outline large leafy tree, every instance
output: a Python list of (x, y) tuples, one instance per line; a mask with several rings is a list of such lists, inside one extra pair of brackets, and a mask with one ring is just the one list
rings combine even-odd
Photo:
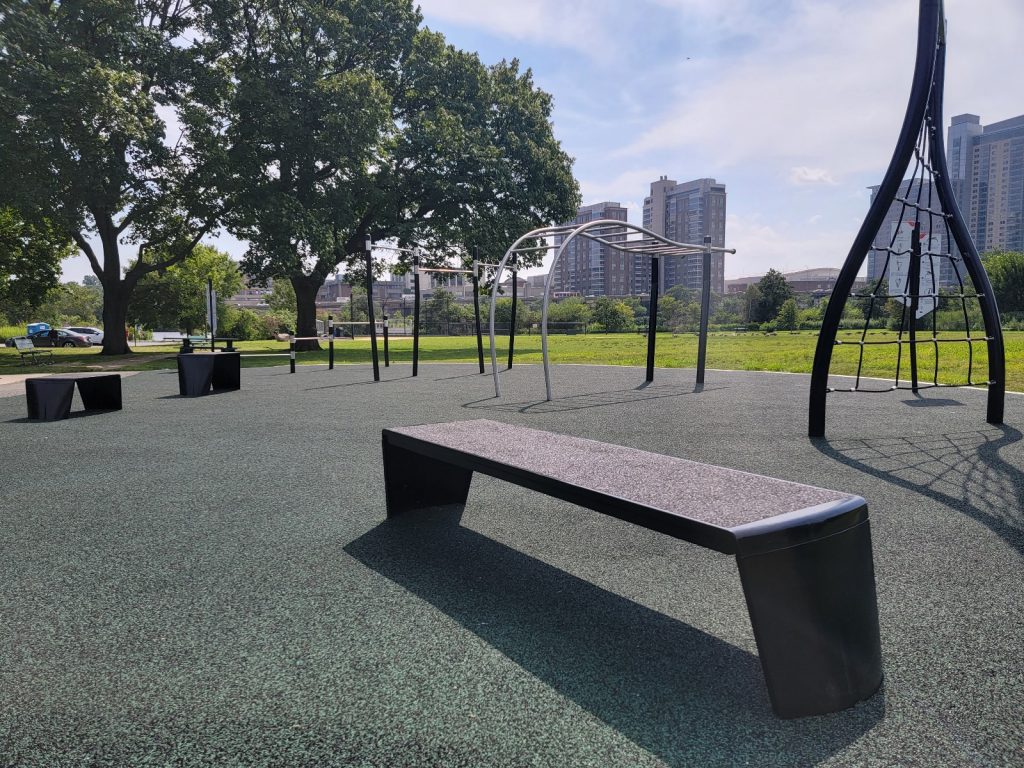
[(784, 302), (793, 297), (792, 289), (782, 273), (774, 269), (769, 269), (756, 285), (759, 294), (755, 320), (759, 322), (765, 322), (775, 319)]
[[(223, 199), (213, 184), (222, 169), (223, 127), (220, 116), (207, 107), (229, 80), (219, 62), (207, 56), (205, 41), (192, 42), (202, 14), (186, 0), (44, 0), (33, 2), (7, 0), (0, 11), (0, 162), (6, 173), (3, 201), (23, 211), (44, 210), (57, 232), (78, 244), (103, 287), (104, 354), (129, 353), (125, 335), (115, 331), (125, 326), (130, 295), (141, 277), (183, 260), (218, 221)], [(134, 260), (126, 269), (124, 248)]]
[(57, 286), (61, 261), (72, 253), (73, 246), (69, 238), (56, 231), (48, 221), (27, 222), (13, 208), (2, 208), (0, 212), (0, 312), (6, 322), (12, 323), (26, 320), (31, 311), (41, 304), (49, 291)]
[(237, 80), (224, 109), (233, 115), (231, 169), (239, 190), (238, 203), (228, 220), (228, 227), (251, 244), (243, 268), (257, 279), (288, 278), (296, 291), (299, 336), (314, 335), (316, 290), (340, 264), (358, 281), (365, 242), (394, 238), (405, 244), (420, 243), (438, 260), (479, 247), (481, 256), (494, 257), (517, 235), (538, 223), (567, 218), (575, 212), (579, 197), (569, 159), (552, 136), (550, 99), (514, 61), (486, 68), (475, 55), (448, 46), (442, 36), (420, 27), (421, 18), (409, 0), (300, 0), (288, 4), (255, 0), (243, 5), (225, 1), (210, 15), (209, 37), (219, 45)]
[(1024, 253), (1008, 251), (989, 252), (983, 256), (983, 264), (991, 282), (998, 306), (1001, 312), (1024, 312)]
[(187, 259), (164, 270), (148, 274), (139, 282), (131, 303), (128, 317), (132, 324), (138, 323), (151, 329), (167, 329), (184, 330), (189, 334), (205, 325), (207, 280), (212, 280), (219, 307), (242, 287), (242, 278), (236, 262), (227, 254), (207, 245), (198, 245)]

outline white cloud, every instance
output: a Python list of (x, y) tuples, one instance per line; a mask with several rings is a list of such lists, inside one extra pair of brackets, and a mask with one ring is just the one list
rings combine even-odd
[[(911, 80), (917, 23), (916, 3), (893, 3), (889, 0), (838, 1), (798, 0), (789, 16), (777, 18), (760, 45), (722, 59), (724, 70), (720, 77), (697, 81), (687, 77), (681, 61), (674, 106), (628, 148), (631, 156), (687, 148), (714, 160), (717, 167), (778, 162), (814, 167), (828, 167), (837, 178), (850, 173), (877, 172), (887, 164), (901, 124)], [(964, 111), (998, 112), (993, 118), (1024, 112), (1024, 84), (1012, 75), (1018, 68), (1015, 40), (1024, 26), (1024, 5), (1017, 0), (951, 0), (946, 4), (950, 25), (947, 88), (947, 115)], [(991, 86), (995, 75), (1002, 86), (978, 88), (980, 84)]]
[(797, 166), (792, 168), (789, 177), (790, 183), (797, 185), (812, 185), (819, 184), (836, 185), (837, 183), (828, 170), (823, 168), (811, 168), (804, 166)]
[(815, 267), (842, 266), (857, 231), (856, 224), (847, 230), (827, 230), (817, 227), (811, 230), (805, 226), (793, 227), (787, 223), (769, 219), (757, 213), (748, 215), (728, 214), (726, 226), (728, 246), (736, 249), (736, 255), (726, 255), (725, 271), (727, 278), (742, 277), (763, 274), (771, 268), (786, 272)]
[(609, 2), (591, 3), (584, 0), (518, 0), (514, 2), (467, 2), (463, 0), (420, 0), (419, 5), (427, 20), (434, 19), (484, 30), (492, 34), (516, 40), (567, 48), (594, 58), (600, 58), (613, 42), (614, 26), (606, 21), (607, 10), (612, 6)]

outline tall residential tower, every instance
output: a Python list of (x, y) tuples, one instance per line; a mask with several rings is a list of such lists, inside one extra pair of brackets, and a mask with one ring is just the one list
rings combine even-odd
[[(644, 199), (643, 220), (644, 227), (678, 242), (702, 245), (705, 234), (710, 235), (712, 245), (719, 247), (725, 246), (726, 186), (708, 177), (680, 183), (663, 176), (651, 184), (650, 195)], [(664, 291), (676, 285), (700, 290), (702, 280), (702, 259), (698, 256), (683, 257), (667, 257), (660, 260), (660, 289)], [(650, 291), (650, 260), (639, 256), (634, 262), (633, 289), (635, 293), (645, 293)], [(711, 289), (717, 293), (724, 293), (724, 253), (713, 253), (712, 258)]]
[[(625, 296), (631, 293), (632, 256), (597, 242), (580, 237), (571, 241), (554, 271), (552, 287), (554, 292), (564, 295), (572, 294), (584, 296)], [(564, 224), (580, 224), (603, 219), (627, 222), (627, 210), (617, 202), (606, 202), (580, 207), (574, 220)], [(604, 234), (605, 239), (624, 239), (625, 236)], [(564, 241), (564, 237), (555, 237), (555, 244), (560, 245)]]

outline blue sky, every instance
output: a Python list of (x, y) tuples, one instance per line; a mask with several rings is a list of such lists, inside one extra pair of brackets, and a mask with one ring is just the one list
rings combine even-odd
[[(630, 220), (639, 223), (642, 203), (651, 182), (663, 174), (680, 181), (709, 176), (728, 185), (727, 245), (739, 251), (726, 259), (726, 277), (841, 264), (868, 206), (868, 186), (881, 181), (904, 114), (913, 64), (918, 4), (915, 0), (445, 0), (419, 0), (426, 24), (461, 48), (478, 52), (485, 64), (512, 57), (533, 70), (536, 84), (553, 95), (555, 134), (572, 157), (586, 204), (613, 199), (629, 207)], [(968, 112), (981, 115), (983, 125), (1024, 113), (1024, 86), (1018, 49), (1024, 33), (1024, 3), (1020, 0), (945, 0), (948, 24), (946, 126), (951, 115)], [(65, 263), (65, 279), (79, 279), (89, 271), (83, 257)], [(223, 236), (213, 242), (238, 256), (244, 245)]]

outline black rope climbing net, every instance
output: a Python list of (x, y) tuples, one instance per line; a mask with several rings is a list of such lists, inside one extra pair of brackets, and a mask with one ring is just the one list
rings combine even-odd
[[(908, 108), (892, 159), (845, 262), (824, 315), (812, 369), (808, 426), (811, 437), (824, 435), (827, 394), (837, 392), (886, 392), (955, 386), (988, 386), (988, 423), (1002, 424), (1005, 383), (1004, 351), (998, 313), (991, 286), (954, 196), (944, 156), (942, 110), (945, 58), (945, 41), (942, 0), (921, 0), (916, 62)], [(865, 360), (867, 349), (895, 348), (895, 369), (890, 386), (866, 383)], [(830, 385), (830, 368), (834, 349), (857, 346), (854, 384), (850, 387)], [(950, 344), (967, 346), (967, 372), (963, 381), (952, 381), (942, 368), (940, 350)], [(895, 301), (900, 306), (895, 338), (873, 338), (868, 335), (877, 310), (889, 312)], [(850, 299), (866, 305), (863, 324), (858, 334), (841, 340), (838, 336), (846, 306)], [(870, 254), (873, 264), (882, 263), (863, 292), (853, 291), (859, 269)], [(979, 344), (986, 345), (987, 375), (976, 373)], [(940, 325), (940, 315), (961, 317), (954, 332)], [(922, 377), (918, 362), (924, 352), (932, 358), (928, 376)], [(898, 217), (888, 215), (898, 207)]]
[[(836, 339), (836, 345), (859, 344), (854, 384), (850, 387), (828, 386), (826, 392), (885, 392), (943, 387), (990, 385), (987, 375), (981, 381), (975, 378), (975, 344), (988, 344), (993, 339), (985, 333), (980, 312), (981, 295), (976, 291), (960, 255), (954, 246), (950, 224), (953, 214), (942, 209), (936, 190), (936, 170), (929, 159), (935, 149), (930, 135), (940, 129), (927, 118), (918, 135), (913, 154), (913, 170), (894, 198), (895, 221), (888, 217), (889, 235), (880, 230), (870, 251), (881, 265), (865, 292), (854, 292), (849, 296), (866, 304), (864, 322), (856, 341)], [(873, 346), (895, 346), (896, 356), (892, 385), (883, 387), (865, 383), (864, 370), (865, 349)], [(964, 381), (940, 381), (940, 347), (946, 344), (967, 345), (967, 373)], [(870, 339), (869, 332), (880, 308), (883, 315), (888, 301), (895, 301), (902, 305), (894, 339)], [(942, 310), (951, 306), (957, 309), (963, 323), (955, 331), (947, 327), (940, 332), (939, 317)], [(932, 357), (930, 375), (924, 380), (918, 363), (921, 344), (931, 347)], [(978, 313), (972, 313), (968, 307), (968, 301), (978, 303)]]

